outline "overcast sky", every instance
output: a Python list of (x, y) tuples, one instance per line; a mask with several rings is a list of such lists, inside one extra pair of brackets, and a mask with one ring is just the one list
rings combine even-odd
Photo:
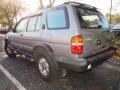
[[(96, 7), (100, 9), (103, 14), (105, 14), (109, 12), (110, 6), (110, 1), (112, 0), (56, 0), (55, 4), (53, 5), (59, 5), (65, 2), (66, 1), (75, 1), (88, 4)], [(38, 9), (39, 4), (38, 0), (22, 0), (24, 5), (30, 10), (27, 10), (26, 14), (30, 12), (33, 12)], [(114, 8), (113, 12), (115, 12), (120, 13), (120, 4), (118, 7), (117, 3), (120, 3), (120, 0), (113, 0), (113, 8)], [(48, 3), (48, 0), (43, 0), (45, 5)]]

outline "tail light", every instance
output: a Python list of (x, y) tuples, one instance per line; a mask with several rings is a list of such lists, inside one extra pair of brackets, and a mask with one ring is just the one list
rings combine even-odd
[(78, 35), (73, 37), (72, 36), (71, 43), (71, 50), (72, 54), (82, 54), (83, 52), (83, 39), (82, 35)]

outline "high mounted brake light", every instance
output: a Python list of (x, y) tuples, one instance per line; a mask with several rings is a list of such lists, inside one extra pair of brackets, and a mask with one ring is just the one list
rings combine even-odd
[(83, 39), (82, 35), (78, 35), (73, 37), (72, 36), (71, 43), (71, 50), (72, 54), (82, 54), (83, 52)]

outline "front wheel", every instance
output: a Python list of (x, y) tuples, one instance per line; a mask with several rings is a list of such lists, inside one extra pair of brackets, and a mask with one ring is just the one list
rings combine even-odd
[(16, 54), (15, 54), (13, 49), (11, 47), (9, 43), (5, 43), (5, 48), (4, 46), (6, 54), (10, 57), (16, 57)]

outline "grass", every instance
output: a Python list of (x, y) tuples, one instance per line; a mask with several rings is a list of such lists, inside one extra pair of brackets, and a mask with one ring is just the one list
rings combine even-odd
[(118, 57), (116, 58), (120, 60), (120, 40), (116, 40), (116, 42), (115, 40), (113, 44), (115, 47), (116, 45), (118, 49), (117, 50), (115, 56)]
[(118, 47), (119, 49), (120, 47), (120, 40), (118, 40), (114, 42), (114, 45)]

